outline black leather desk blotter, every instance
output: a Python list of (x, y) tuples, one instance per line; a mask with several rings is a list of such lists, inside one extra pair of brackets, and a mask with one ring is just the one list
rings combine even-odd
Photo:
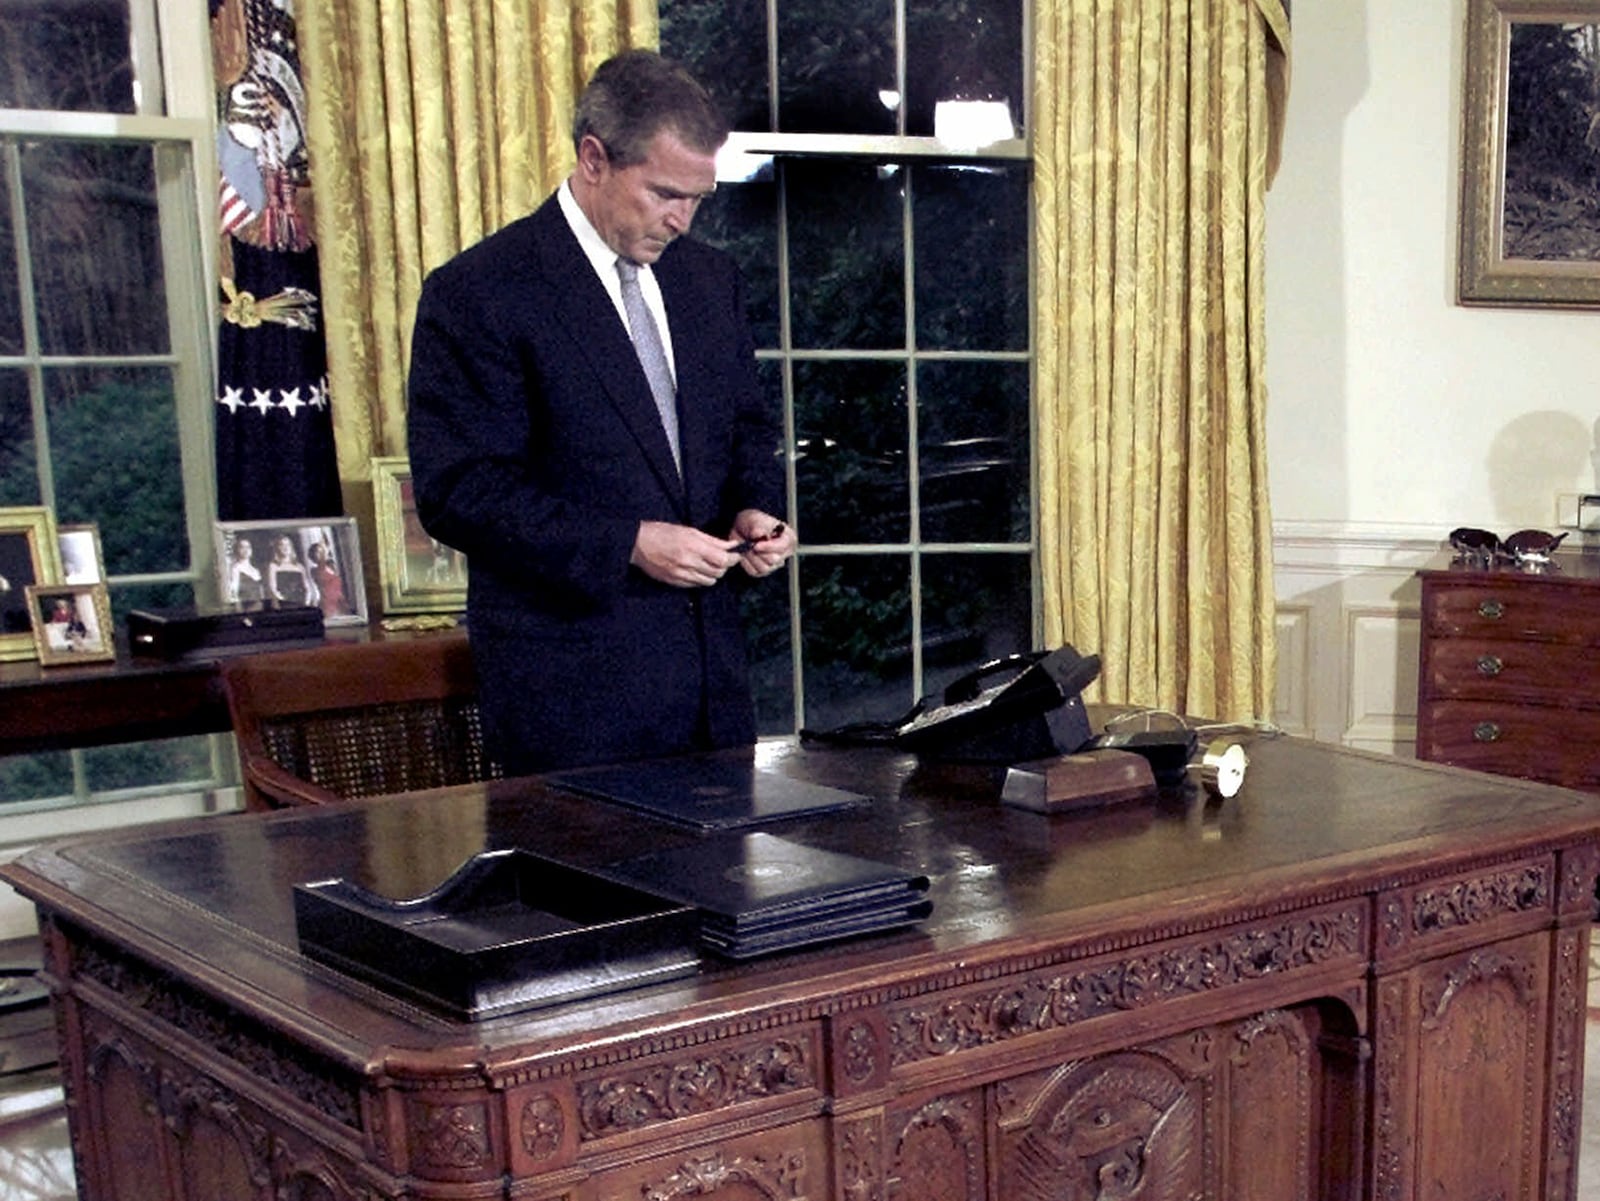
[(780, 820), (853, 808), (870, 802), (865, 795), (781, 775), (752, 764), (713, 754), (551, 773), (543, 781), (604, 802), (620, 805), (677, 825), (704, 832), (744, 828)]

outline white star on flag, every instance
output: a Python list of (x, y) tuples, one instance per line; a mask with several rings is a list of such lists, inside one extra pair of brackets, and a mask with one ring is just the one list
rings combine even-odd
[(309, 402), (314, 409), (320, 410), (327, 406), (326, 377), (318, 384), (311, 384)]
[(291, 417), (295, 415), (300, 407), (306, 407), (306, 402), (301, 400), (299, 387), (283, 391), (279, 407), (288, 411)]
[(241, 388), (232, 386), (225, 388), (223, 395), (218, 398), (218, 403), (228, 409), (231, 414), (236, 414), (240, 408), (244, 406)]
[(271, 390), (253, 389), (253, 399), (250, 403), (250, 407), (254, 408), (264, 416), (272, 410), (275, 406), (272, 396)]

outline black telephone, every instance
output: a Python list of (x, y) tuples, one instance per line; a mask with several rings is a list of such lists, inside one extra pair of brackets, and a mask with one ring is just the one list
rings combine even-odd
[(1056, 649), (1008, 656), (982, 665), (948, 685), (941, 695), (926, 697), (898, 720), (885, 723), (860, 723), (831, 731), (801, 730), (802, 739), (849, 744), (890, 744), (932, 761), (1007, 764), (1071, 753), (1083, 747), (1093, 735), (1079, 694), (1100, 672), (1100, 657), (1080, 655), (1071, 645), (1064, 645)]

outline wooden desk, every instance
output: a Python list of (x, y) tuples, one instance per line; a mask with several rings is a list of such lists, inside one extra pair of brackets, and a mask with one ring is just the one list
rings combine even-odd
[(36, 661), (0, 663), (0, 756), (106, 745), (151, 739), (223, 732), (230, 728), (226, 699), (214, 662), (169, 663), (153, 660), (136, 660), (119, 651), (119, 662), (43, 669)]
[(858, 852), (931, 874), (935, 913), (919, 928), (736, 966), (709, 960), (698, 977), (470, 1025), (437, 1018), (306, 960), (295, 949), (291, 884), (345, 874), (396, 897), (419, 894), (472, 852), (517, 844), (592, 865), (693, 838), (522, 779), (295, 813), (229, 816), (74, 841), (35, 851), (0, 873), (40, 906), (83, 1200), (466, 1198), (665, 1201), (1039, 1199), (1068, 1197), (1557, 1201), (1574, 1195), (1581, 1102), (1587, 937), (1600, 854), (1600, 797), (1286, 739), (1257, 740), (1241, 794), (1211, 804), (1194, 794), (1057, 819), (1000, 807), (978, 790), (890, 752), (761, 748), (779, 770), (874, 795), (870, 809), (774, 828), (816, 846)]
[[(35, 661), (0, 663), (0, 756), (112, 745), (146, 740), (228, 732), (231, 722), (217, 657), (170, 661), (130, 655), (119, 632), (118, 659), (112, 663), (43, 668)], [(377, 627), (337, 627), (326, 632), (328, 643), (382, 639), (463, 636), (458, 632), (386, 632)], [(266, 642), (254, 650), (263, 653), (285, 648)]]

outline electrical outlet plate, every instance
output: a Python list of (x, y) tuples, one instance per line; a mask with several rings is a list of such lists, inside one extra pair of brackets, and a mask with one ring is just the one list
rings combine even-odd
[(1560, 528), (1588, 531), (1600, 531), (1600, 494), (1557, 493), (1556, 504), (1556, 525)]

